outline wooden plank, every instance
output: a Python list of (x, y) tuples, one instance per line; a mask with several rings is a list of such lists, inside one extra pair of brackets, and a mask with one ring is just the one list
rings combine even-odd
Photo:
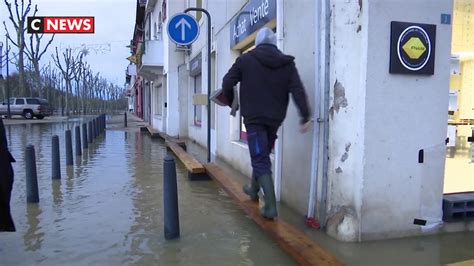
[(258, 203), (251, 201), (242, 191), (241, 185), (232, 178), (232, 175), (215, 164), (205, 164), (208, 175), (218, 182), (245, 212), (249, 215), (251, 219), (264, 229), (272, 237), (273, 237), (280, 246), (301, 265), (343, 265), (343, 263), (339, 260), (330, 252), (326, 250), (314, 242), (306, 235), (301, 231), (280, 219), (270, 220), (261, 217)]
[(149, 126), (151, 125), (147, 126), (148, 131), (151, 137), (154, 138), (159, 137), (159, 132), (151, 126)]
[(159, 135), (163, 140), (173, 142), (179, 144), (177, 145), (182, 145), (184, 144), (185, 146), (186, 142), (186, 141), (182, 139), (178, 139), (170, 136), (163, 132), (160, 132), (158, 133)]
[(171, 149), (180, 160), (183, 163), (190, 173), (195, 174), (205, 173), (206, 172), (204, 166), (192, 156), (185, 151), (178, 144), (171, 141), (166, 141), (167, 146)]

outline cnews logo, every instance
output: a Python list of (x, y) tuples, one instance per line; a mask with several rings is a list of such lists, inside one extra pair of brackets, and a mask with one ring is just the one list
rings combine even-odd
[(27, 17), (27, 32), (30, 33), (94, 33), (94, 17)]

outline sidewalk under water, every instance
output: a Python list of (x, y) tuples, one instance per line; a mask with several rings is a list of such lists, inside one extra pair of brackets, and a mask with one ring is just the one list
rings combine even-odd
[[(162, 171), (163, 159), (167, 152), (163, 142), (159, 140), (152, 140), (148, 135), (139, 132), (140, 121), (129, 122), (129, 128), (125, 129), (121, 126), (124, 118), (116, 116), (109, 125), (105, 136), (100, 136), (76, 162), (74, 167), (64, 168), (64, 131), (82, 123), (81, 119), (49, 124), (7, 125), (7, 137), (13, 154), (18, 162), (14, 164), (15, 178), (12, 202), (13, 215), (18, 231), (14, 233), (0, 233), (0, 265), (39, 265), (89, 264), (112, 265), (122, 264), (165, 265), (296, 265), (294, 261), (288, 256), (255, 224), (248, 218), (214, 181), (192, 182), (188, 180), (186, 170), (177, 162), (181, 234), (180, 240), (164, 241), (162, 190)], [(447, 264), (474, 265), (474, 233), (457, 233), (358, 243), (343, 243), (328, 237), (324, 232), (308, 228), (304, 224), (304, 218), (283, 205), (279, 205), (281, 217), (309, 235), (313, 240), (333, 253), (349, 265), (442, 265)], [(36, 150), (40, 196), (40, 204), (27, 204), (24, 166), (23, 161), (24, 148), (30, 143), (35, 145)], [(60, 136), (62, 181), (51, 181), (51, 137), (54, 133)], [(188, 145), (190, 152), (203, 161), (204, 153), (195, 145)], [(242, 182), (247, 181), (241, 174)]]
[[(245, 216), (217, 184), (211, 181), (192, 182), (188, 180), (186, 170), (177, 163), (179, 205), (181, 228), (181, 238), (169, 242), (164, 239), (162, 181), (162, 172), (163, 159), (167, 152), (163, 142), (150, 139), (147, 135), (140, 133), (138, 128), (120, 129), (108, 129), (105, 136), (98, 137), (75, 163), (73, 167), (65, 168), (64, 151), (64, 130), (81, 124), (81, 118), (64, 123), (17, 125), (7, 126), (7, 136), (11, 150), (18, 162), (14, 164), (15, 178), (11, 207), (17, 229), (16, 233), (0, 233), (0, 265), (27, 265), (90, 264), (113, 265), (121, 264), (170, 265), (295, 265), (294, 261), (266, 236), (262, 230)], [(35, 144), (40, 200), (40, 204), (27, 204), (24, 163), (24, 148), (29, 144)], [(51, 137), (55, 134), (60, 136), (62, 177), (61, 181), (51, 180)]]

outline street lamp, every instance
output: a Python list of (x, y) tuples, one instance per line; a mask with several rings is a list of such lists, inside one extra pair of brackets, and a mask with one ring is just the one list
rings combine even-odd
[(2, 56), (3, 52), (2, 54), (3, 50), (3, 43), (4, 42), (0, 41), (0, 81), (3, 80), (3, 67), (2, 69), (3, 63), (3, 54)]
[(10, 119), (11, 119), (10, 100), (10, 96), (9, 77), (9, 47), (8, 40), (9, 36), (7, 32), (5, 37), (6, 41), (5, 47), (6, 61), (6, 75), (5, 79), (6, 79), (7, 103), (7, 118)]

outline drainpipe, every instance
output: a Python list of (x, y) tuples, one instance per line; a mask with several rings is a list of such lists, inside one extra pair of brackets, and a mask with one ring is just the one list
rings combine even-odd
[(325, 0), (324, 8), (321, 8), (321, 18), (324, 14), (324, 20), (323, 28), (325, 29), (324, 44), (324, 60), (323, 64), (324, 74), (321, 92), (323, 96), (321, 99), (321, 113), (323, 117), (323, 123), (321, 125), (320, 144), (319, 151), (320, 155), (318, 177), (321, 182), (321, 192), (318, 198), (320, 202), (319, 213), (319, 219), (323, 227), (326, 221), (327, 211), (328, 176), (327, 169), (328, 169), (329, 123), (329, 112), (330, 80), (330, 37), (331, 39), (330, 31), (331, 19), (330, 15), (331, 9), (330, 0)]
[(310, 188), (308, 205), (307, 218), (314, 218), (317, 195), (317, 190), (319, 167), (318, 168), (319, 158), (319, 147), (320, 127), (323, 121), (320, 117), (320, 113), (321, 99), (322, 91), (324, 87), (321, 82), (321, 77), (320, 73), (321, 69), (321, 51), (320, 47), (321, 41), (321, 1), (316, 1), (315, 4), (315, 50), (314, 54), (315, 68), (314, 79), (315, 77), (315, 87), (314, 100), (315, 106), (313, 112), (313, 127), (312, 144), (311, 167), (311, 171)]
[[(278, 137), (276, 141), (274, 151), (275, 149), (275, 180), (274, 185), (275, 191), (276, 201), (280, 201), (281, 197), (282, 170), (282, 160), (283, 144), (282, 146), (283, 138), (283, 126), (281, 126), (278, 133), (277, 132)], [(276, 20), (277, 28), (276, 34), (277, 40), (277, 46), (282, 52), (284, 49), (284, 14), (283, 12), (284, 4), (283, 0), (277, 0), (276, 5), (277, 16)]]

